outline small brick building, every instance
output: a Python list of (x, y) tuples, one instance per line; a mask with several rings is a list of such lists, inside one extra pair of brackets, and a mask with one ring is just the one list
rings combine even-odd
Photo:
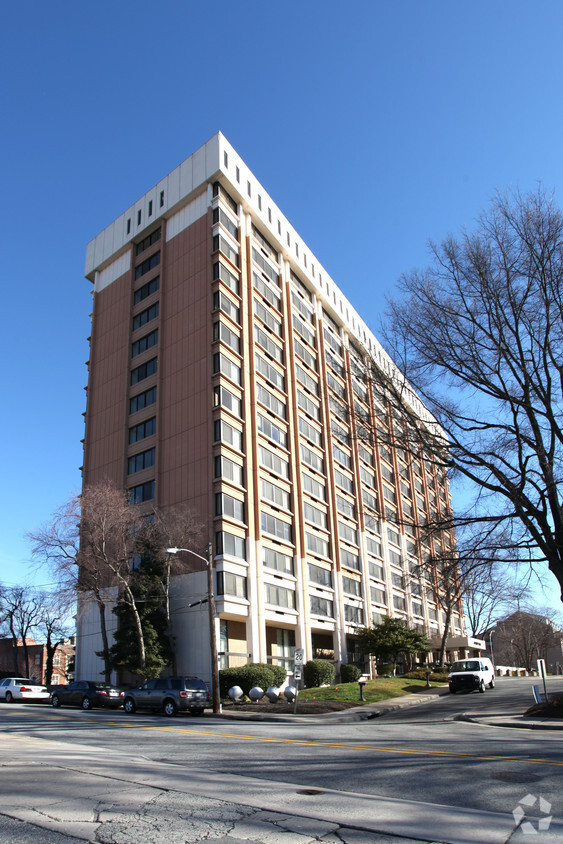
[[(64, 639), (62, 644), (58, 646), (54, 656), (51, 684), (65, 684), (73, 679), (75, 652), (75, 636)], [(45, 644), (36, 643), (34, 639), (28, 637), (26, 641), (29, 658), (29, 678), (44, 684), (46, 679), (47, 649)], [(0, 642), (0, 671), (5, 675), (14, 673), (13, 639), (4, 637)], [(20, 638), (17, 645), (17, 652), (18, 676), (27, 676), (24, 647)]]

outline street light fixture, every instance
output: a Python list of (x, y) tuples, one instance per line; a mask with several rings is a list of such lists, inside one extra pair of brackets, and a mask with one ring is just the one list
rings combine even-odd
[(183, 552), (191, 554), (204, 562), (207, 566), (208, 584), (208, 597), (210, 640), (212, 671), (212, 701), (213, 711), (216, 715), (220, 713), (219, 687), (218, 676), (217, 647), (215, 621), (215, 609), (213, 583), (213, 562), (212, 543), (209, 542), (206, 549), (207, 558), (190, 549), (174, 547), (164, 549), (165, 553), (176, 554)]

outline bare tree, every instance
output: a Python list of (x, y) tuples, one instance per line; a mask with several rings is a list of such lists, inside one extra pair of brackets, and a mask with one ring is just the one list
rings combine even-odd
[(18, 661), (18, 648), (20, 641), (23, 648), (26, 678), (30, 676), (30, 669), (28, 645), (28, 637), (40, 619), (42, 606), (40, 594), (33, 587), (19, 586), (17, 587), (3, 588), (0, 592), (0, 616), (7, 624), (11, 635), (13, 647), (13, 665), (16, 676), (20, 673)]
[(494, 631), (495, 655), (497, 664), (519, 667), (523, 667), (529, 671), (535, 669), (537, 660), (541, 658), (545, 659), (548, 647), (561, 642), (561, 630), (554, 621), (553, 610), (536, 610), (534, 611), (517, 610), (496, 624)]
[[(82, 499), (80, 495), (75, 495), (55, 512), (51, 520), (46, 526), (27, 534), (32, 544), (32, 556), (37, 564), (46, 566), (56, 581), (59, 594), (67, 601), (75, 600), (82, 593), (90, 593), (95, 600), (98, 610), (102, 643), (101, 655), (103, 660), (105, 681), (109, 684), (111, 677), (110, 648), (108, 639), (106, 613), (108, 600), (106, 587), (108, 583), (107, 577), (92, 558), (83, 568), (79, 570), (80, 540), (80, 530)], [(78, 612), (81, 612), (81, 601), (78, 599)]]
[(163, 574), (161, 585), (167, 624), (167, 633), (173, 658), (173, 669), (176, 673), (176, 642), (174, 637), (170, 606), (170, 595), (171, 577), (201, 569), (201, 561), (192, 555), (165, 554), (165, 549), (173, 547), (192, 550), (198, 555), (203, 555), (202, 548), (207, 532), (198, 515), (186, 507), (178, 506), (165, 510), (159, 509), (155, 510), (153, 519), (145, 525), (146, 536), (145, 542), (154, 548), (154, 553), (160, 556)]
[[(164, 553), (166, 547), (200, 548), (204, 529), (192, 512), (182, 507), (155, 512), (148, 518), (140, 513), (137, 507), (131, 505), (125, 492), (108, 481), (85, 487), (81, 496), (75, 496), (58, 511), (46, 527), (29, 535), (35, 560), (50, 567), (59, 582), (62, 595), (93, 595), (99, 612), (105, 680), (109, 683), (117, 645), (111, 646), (108, 638), (106, 613), (109, 587), (117, 587), (119, 604), (126, 607), (134, 628), (138, 655), (135, 660), (136, 669), (144, 676), (147, 659), (143, 614), (137, 600), (149, 601), (156, 608), (160, 601), (166, 614), (168, 639), (174, 654), (169, 597), (171, 575), (193, 570), (193, 560), (182, 561)], [(138, 565), (149, 558), (153, 581), (148, 593), (146, 580), (139, 577)], [(143, 593), (140, 599), (137, 588), (143, 579)]]
[[(497, 196), (472, 233), (462, 232), (460, 239), (449, 237), (440, 245), (432, 245), (433, 262), (427, 270), (402, 276), (399, 295), (391, 302), (386, 335), (392, 356), (403, 375), (388, 378), (388, 392), (394, 405), (406, 408), (408, 429), (428, 453), (468, 480), (476, 491), (473, 509), (462, 518), (468, 522), (502, 526), (519, 562), (526, 554), (530, 566), (544, 560), (563, 590), (563, 514), (561, 509), (563, 472), (563, 215), (552, 199), (540, 190), (530, 195)], [(430, 413), (425, 420), (408, 409), (416, 404), (413, 387)], [(434, 418), (441, 429), (431, 427)]]
[(46, 656), (45, 677), (44, 681), (46, 685), (51, 685), (55, 653), (62, 643), (71, 634), (71, 627), (69, 623), (69, 615), (71, 608), (64, 596), (57, 592), (42, 592), (40, 596), (41, 602), (41, 610), (35, 628), (40, 637), (45, 639)]

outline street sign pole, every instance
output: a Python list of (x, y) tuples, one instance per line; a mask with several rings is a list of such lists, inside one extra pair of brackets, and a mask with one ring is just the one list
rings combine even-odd
[(298, 690), (298, 681), (300, 681), (302, 677), (302, 668), (304, 660), (304, 649), (295, 648), (294, 661), (293, 678), (294, 680), (296, 693), (294, 699), (294, 714), (296, 713)]

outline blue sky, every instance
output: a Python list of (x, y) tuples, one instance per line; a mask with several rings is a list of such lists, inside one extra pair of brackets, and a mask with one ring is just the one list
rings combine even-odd
[[(249, 0), (77, 3), (25, 1), (3, 5), (0, 59), (2, 66), (0, 157), (2, 172), (3, 305), (1, 319), (3, 411), (0, 416), (5, 468), (0, 511), (0, 582), (14, 584), (30, 580), (30, 548), (23, 535), (46, 522), (55, 508), (79, 489), (91, 286), (83, 278), (85, 247), (90, 239), (219, 129), (223, 132), (375, 333), (379, 335), (385, 297), (402, 273), (427, 262), (427, 239), (438, 239), (471, 223), (497, 188), (534, 188), (539, 180), (561, 200), (563, 116), (563, 5), (559, 2), (390, 0), (256, 2)], [(560, 607), (552, 577), (553, 605)]]

